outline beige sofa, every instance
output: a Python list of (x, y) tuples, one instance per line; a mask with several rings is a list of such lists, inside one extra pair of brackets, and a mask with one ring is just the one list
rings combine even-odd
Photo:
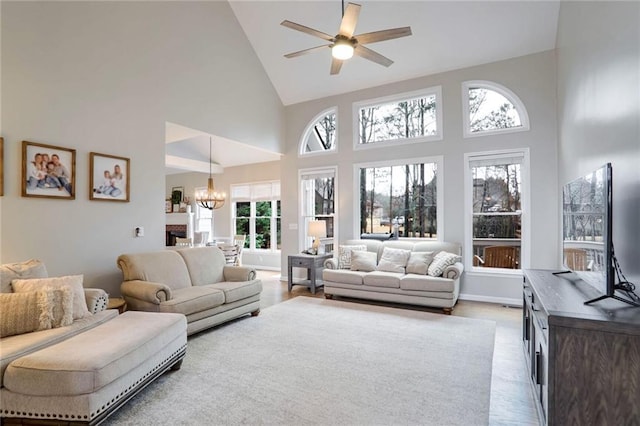
[[(56, 317), (53, 313), (73, 309), (74, 317), (77, 312), (75, 301), (52, 300), (45, 297), (56, 277), (48, 279), (45, 265), (36, 260), (0, 266), (1, 313), (3, 337), (0, 342), (0, 419), (6, 424), (36, 424), (43, 421), (56, 422), (77, 422), (81, 424), (98, 424), (145, 386), (170, 368), (178, 368), (186, 350), (186, 321), (182, 315), (168, 315), (143, 317), (138, 313), (119, 315), (117, 310), (106, 310), (108, 296), (104, 290), (84, 288), (78, 283), (78, 290), (84, 293), (88, 312), (82, 307), (82, 314), (69, 325), (54, 324), (56, 328), (41, 329), (53, 325), (42, 317)], [(36, 282), (37, 290), (17, 294), (11, 291), (17, 280), (28, 280), (32, 284), (35, 279), (47, 279)], [(34, 324), (37, 331), (24, 332), (26, 327)], [(135, 335), (129, 334), (130, 326), (136, 330)]]
[(402, 267), (400, 272), (391, 272), (375, 270), (354, 270), (350, 267), (346, 268), (339, 268), (339, 258), (328, 259), (325, 263), (323, 273), (324, 292), (326, 297), (340, 296), (442, 308), (444, 313), (450, 314), (458, 299), (460, 284), (460, 279), (464, 269), (459, 257), (461, 252), (460, 244), (434, 241), (407, 241), (347, 240), (342, 246), (364, 246), (367, 252), (375, 253), (373, 268), (378, 268), (385, 248), (408, 250), (414, 252), (427, 252), (431, 253), (428, 258), (436, 257), (440, 252), (452, 253), (456, 258), (451, 265), (444, 267), (441, 276), (432, 276), (427, 274), (407, 273)]
[(186, 315), (189, 336), (205, 329), (247, 314), (254, 316), (259, 314), (262, 282), (256, 278), (256, 271), (251, 268), (226, 265), (224, 254), (216, 247), (196, 247), (183, 249), (131, 254), (124, 254), (118, 257), (117, 263), (123, 274), (121, 292), (129, 310), (180, 313)]

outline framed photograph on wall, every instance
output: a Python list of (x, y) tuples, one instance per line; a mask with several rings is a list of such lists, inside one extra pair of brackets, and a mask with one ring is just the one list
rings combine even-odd
[(22, 146), (22, 197), (58, 198), (71, 200), (75, 199), (76, 150), (38, 143), (23, 141)]
[(130, 160), (127, 158), (92, 152), (90, 154), (90, 200), (126, 202), (130, 202)]

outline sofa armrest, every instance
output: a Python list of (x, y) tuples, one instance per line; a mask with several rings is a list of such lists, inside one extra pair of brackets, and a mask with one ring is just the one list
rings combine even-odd
[(238, 266), (229, 266), (224, 266), (223, 274), (225, 281), (233, 282), (234, 281), (239, 282), (250, 281), (256, 279), (257, 272), (256, 272), (255, 268), (246, 267)]
[(172, 299), (171, 289), (165, 284), (139, 280), (131, 280), (129, 281), (124, 281), (121, 285), (121, 292), (123, 296), (127, 296), (150, 303), (158, 305), (162, 302)]
[(442, 275), (445, 278), (447, 278), (455, 280), (460, 278), (464, 269), (464, 265), (460, 262), (456, 262), (456, 263), (445, 268), (445, 269)]
[(95, 314), (102, 311), (106, 309), (108, 304), (108, 294), (103, 289), (95, 288), (84, 288), (85, 299), (88, 309), (91, 314)]
[(324, 261), (324, 268), (329, 269), (338, 269), (338, 263), (337, 259), (333, 258), (331, 258)]

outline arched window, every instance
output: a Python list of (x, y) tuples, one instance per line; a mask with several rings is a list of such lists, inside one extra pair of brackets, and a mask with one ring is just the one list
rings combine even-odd
[(464, 137), (482, 136), (490, 134), (529, 130), (529, 121), (527, 112), (521, 100), (509, 89), (496, 83), (485, 81), (468, 81), (463, 83), (463, 105)]
[(326, 153), (331, 152), (336, 150), (337, 109), (335, 107), (324, 111), (313, 118), (303, 133), (300, 145), (299, 156), (305, 155)]

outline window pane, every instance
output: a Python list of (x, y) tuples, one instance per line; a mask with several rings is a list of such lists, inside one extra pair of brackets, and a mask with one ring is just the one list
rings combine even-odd
[(437, 165), (433, 163), (419, 163), (395, 166), (364, 168), (360, 169), (360, 214), (361, 222), (360, 233), (392, 233), (396, 224), (400, 236), (437, 238), (437, 218), (436, 214), (437, 202)]
[(256, 217), (266, 217), (270, 218), (271, 217), (272, 207), (271, 209), (272, 204), (271, 201), (258, 201), (260, 202), (256, 202)]
[(277, 202), (276, 216), (279, 217), (281, 216), (281, 200), (277, 200), (276, 204)]
[(504, 239), (515, 239), (519, 240), (521, 237), (521, 215), (479, 215), (473, 217), (473, 238), (480, 238), (489, 239), (493, 238)]
[(318, 120), (309, 130), (305, 138), (304, 145), (302, 152), (305, 153), (329, 151), (335, 149), (336, 119), (336, 113), (330, 113)]
[(515, 212), (521, 210), (521, 181), (520, 164), (505, 164), (501, 165), (494, 165), (475, 167), (472, 168), (473, 183), (473, 212)]
[(469, 120), (471, 132), (478, 132), (490, 130), (502, 129), (522, 126), (520, 116), (512, 102), (496, 91), (484, 88), (469, 88)]
[(277, 240), (277, 249), (280, 250), (281, 250), (281, 218), (278, 217), (276, 220), (276, 224)]
[(271, 219), (266, 217), (257, 217), (256, 220), (256, 226), (255, 224), (256, 232), (255, 239), (256, 249), (269, 249), (271, 246)]
[(245, 217), (247, 218), (251, 216), (251, 203), (249, 202), (237, 202), (236, 205), (236, 217)]
[(364, 107), (359, 109), (359, 144), (365, 144), (383, 141), (423, 137), (437, 134), (436, 109), (436, 94), (431, 94), (423, 97)]
[[(236, 225), (235, 234), (238, 235), (245, 235), (249, 236), (249, 231), (250, 227), (249, 222), (249, 218), (240, 218), (235, 221)], [(249, 238), (246, 238), (244, 248), (249, 248), (250, 247), (250, 243)]]

